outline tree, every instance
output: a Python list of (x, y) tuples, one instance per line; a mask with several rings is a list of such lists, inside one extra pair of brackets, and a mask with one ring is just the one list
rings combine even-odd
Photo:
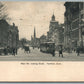
[(5, 5), (5, 3), (4, 5), (1, 1), (0, 3), (0, 21), (1, 19), (8, 20), (9, 20), (8, 14), (7, 13), (7, 9)]
[(26, 38), (22, 38), (20, 41), (22, 45), (23, 46), (28, 43), (28, 42)]

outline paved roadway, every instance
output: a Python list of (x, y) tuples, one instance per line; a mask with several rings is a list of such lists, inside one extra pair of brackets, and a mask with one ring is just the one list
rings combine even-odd
[(11, 55), (3, 56), (5, 55), (1, 56), (0, 57), (0, 61), (84, 61), (84, 54), (80, 54), (80, 56), (77, 56), (76, 53), (64, 53), (66, 52), (63, 53), (64, 57), (62, 58), (63, 57), (59, 57), (59, 55), (57, 51), (54, 58), (51, 54), (48, 54), (40, 52), (40, 50), (36, 48), (34, 49), (31, 48), (31, 53), (26, 54), (28, 53), (24, 53), (24, 50), (20, 49), (18, 51), (18, 55), (15, 56)]

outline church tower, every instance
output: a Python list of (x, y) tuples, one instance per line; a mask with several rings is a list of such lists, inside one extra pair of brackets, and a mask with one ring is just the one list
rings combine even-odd
[(59, 25), (57, 21), (55, 20), (55, 16), (53, 12), (53, 15), (52, 15), (49, 27), (49, 33), (48, 38), (49, 36), (49, 41), (51, 41), (55, 42), (55, 39), (56, 31), (59, 27)]
[(51, 21), (55, 21), (55, 17), (54, 12), (51, 19)]
[(55, 20), (55, 16), (53, 12), (53, 15), (52, 15), (50, 23), (49, 28), (50, 31), (54, 31), (54, 29), (58, 26), (58, 22)]

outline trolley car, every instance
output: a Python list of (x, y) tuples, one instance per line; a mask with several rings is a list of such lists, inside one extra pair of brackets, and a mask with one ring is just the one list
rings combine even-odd
[(45, 43), (41, 43), (40, 46), (40, 51), (45, 53), (49, 53), (53, 55), (54, 57), (55, 55), (55, 43), (53, 42), (43, 42)]

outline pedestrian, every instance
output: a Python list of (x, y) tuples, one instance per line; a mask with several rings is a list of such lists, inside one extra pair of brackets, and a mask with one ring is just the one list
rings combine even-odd
[(29, 54), (30, 52), (30, 46), (29, 48)]
[(75, 48), (74, 51), (75, 53)]
[(14, 57), (15, 55), (16, 51), (15, 53), (15, 48), (13, 48), (13, 53)]
[(39, 45), (38, 48), (39, 50)]
[(16, 48), (15, 52), (17, 56), (18, 49)]
[(63, 54), (62, 49), (63, 48), (59, 49), (59, 58), (61, 54), (62, 58), (63, 58)]
[(34, 45), (33, 48), (34, 50)]
[(8, 54), (10, 54), (10, 49), (8, 45), (7, 48)]
[(4, 54), (7, 55), (7, 50), (8, 49), (4, 48)]
[(80, 54), (80, 50), (78, 46), (76, 50), (77, 56), (81, 55)]
[(55, 55), (55, 50), (53, 50), (52, 52), (53, 58)]

